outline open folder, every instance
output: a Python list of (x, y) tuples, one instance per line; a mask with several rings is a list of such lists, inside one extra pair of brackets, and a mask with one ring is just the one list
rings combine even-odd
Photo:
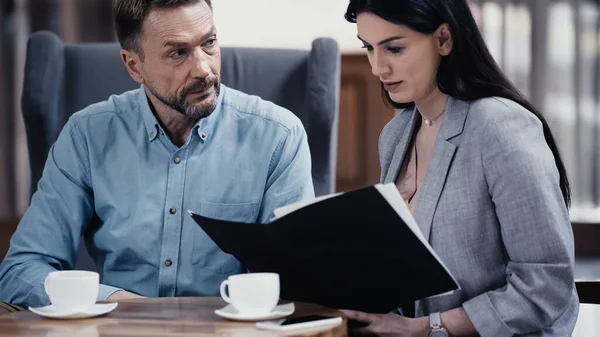
[(379, 184), (354, 191), (330, 195), (280, 208), (275, 211), (275, 217), (267, 224), (250, 224), (212, 219), (190, 212), (194, 220), (223, 251), (234, 256), (251, 272), (275, 272), (279, 274), (281, 285), (281, 298), (285, 300), (314, 303), (337, 309), (351, 309), (377, 313), (389, 312), (401, 306), (418, 300), (451, 292), (459, 288), (458, 283), (424, 238), (409, 210), (394, 184)]

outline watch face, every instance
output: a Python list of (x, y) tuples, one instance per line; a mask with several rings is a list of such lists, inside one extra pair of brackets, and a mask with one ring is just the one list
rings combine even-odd
[(429, 335), (429, 337), (448, 337), (448, 334), (443, 330), (433, 330)]

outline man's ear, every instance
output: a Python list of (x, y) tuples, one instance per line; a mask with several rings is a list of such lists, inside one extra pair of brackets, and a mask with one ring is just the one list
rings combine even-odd
[(443, 24), (439, 26), (435, 33), (435, 36), (438, 42), (438, 47), (440, 55), (445, 56), (449, 55), (451, 53), (453, 46), (453, 36), (449, 26), (447, 23), (443, 23)]
[(145, 83), (141, 70), (141, 60), (138, 54), (134, 52), (128, 50), (122, 49), (120, 53), (123, 62), (128, 72), (133, 80), (141, 84)]

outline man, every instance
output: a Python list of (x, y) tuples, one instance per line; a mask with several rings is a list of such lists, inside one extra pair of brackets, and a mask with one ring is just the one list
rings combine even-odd
[(217, 295), (220, 282), (232, 274), (244, 272), (236, 258), (221, 251), (193, 221), (186, 211), (191, 210), (208, 217), (245, 222), (267, 222), (276, 207), (314, 197), (309, 150), (305, 132), (300, 121), (290, 112), (273, 104), (228, 88), (220, 83), (220, 53), (210, 0), (115, 0), (113, 4), (117, 34), (122, 47), (121, 57), (131, 77), (141, 84), (140, 88), (88, 107), (72, 116), (50, 150), (44, 173), (30, 206), (11, 241), (11, 247), (0, 269), (0, 299), (16, 305), (37, 307), (50, 304), (42, 283), (50, 271), (73, 268), (81, 235), (102, 276), (98, 300), (115, 301), (133, 297), (192, 296)]

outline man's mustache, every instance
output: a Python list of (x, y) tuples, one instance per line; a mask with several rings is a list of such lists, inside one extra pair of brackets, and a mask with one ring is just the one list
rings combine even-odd
[(195, 82), (184, 89), (181, 96), (185, 96), (193, 92), (199, 92), (207, 90), (212, 87), (216, 86), (218, 82), (218, 78), (216, 76), (212, 77), (211, 77)]

